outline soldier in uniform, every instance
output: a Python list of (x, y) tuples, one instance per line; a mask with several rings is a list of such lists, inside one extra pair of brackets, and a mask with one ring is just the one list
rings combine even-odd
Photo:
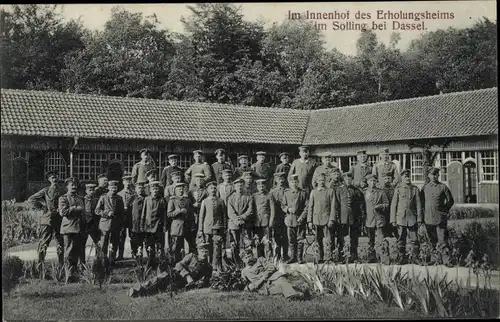
[(175, 195), (175, 185), (180, 182), (182, 181), (182, 173), (178, 171), (175, 171), (170, 173), (171, 179), (172, 184), (164, 188), (164, 197), (167, 202), (170, 198), (171, 197)]
[(226, 221), (227, 215), (227, 207), (222, 199), (217, 196), (217, 182), (213, 181), (207, 184), (208, 193), (208, 197), (204, 199), (201, 203), (198, 230), (203, 237), (204, 241), (210, 244), (210, 253), (209, 258), (212, 265), (215, 270), (220, 271), (222, 270), (222, 248), (227, 225)]
[(299, 187), (299, 174), (292, 174), (289, 178), (289, 182), (290, 188), (285, 190), (282, 201), (281, 200), (282, 209), (286, 215), (285, 218), (285, 224), (287, 227), (287, 234), (291, 256), (287, 262), (288, 264), (297, 262), (304, 263), (303, 259), (304, 241), (306, 237), (306, 229), (308, 205), (308, 196), (307, 192)]
[[(146, 174), (146, 181), (148, 184), (146, 187), (146, 194), (149, 195), (151, 194), (151, 191), (149, 183), (157, 181), (157, 174), (156, 169), (150, 169)], [(163, 196), (163, 192), (161, 188), (161, 190), (160, 190), (162, 193)]]
[(144, 201), (146, 196), (145, 189), (145, 181), (137, 181), (135, 187), (136, 196), (132, 202), (132, 212), (131, 210), (132, 223), (130, 231), (130, 238), (132, 257), (142, 260), (143, 255), (144, 243), (145, 239), (144, 228), (141, 223), (142, 214), (144, 206)]
[(331, 260), (332, 250), (332, 246), (334, 243), (334, 225), (336, 204), (335, 193), (333, 190), (326, 187), (326, 175), (323, 173), (319, 173), (315, 179), (317, 180), (317, 187), (311, 192), (308, 207), (308, 213), (307, 218), (308, 226), (311, 231), (315, 229), (316, 242), (318, 243), (319, 248), (318, 259), (318, 263), (322, 263), (324, 260), (329, 261)]
[[(363, 196), (368, 188), (368, 186), (366, 177), (365, 175), (362, 179), (361, 177), (359, 188), (362, 192), (363, 194)], [(367, 233), (364, 220), (362, 220), (360, 234), (360, 236), (364, 237), (367, 236)]]
[(204, 178), (206, 182), (212, 181), (213, 177), (212, 170), (210, 166), (207, 162), (202, 162), (203, 151), (199, 150), (195, 150), (193, 153), (193, 157), (195, 162), (191, 165), (185, 173), (185, 180), (189, 185), (189, 189), (191, 189), (195, 186), (194, 174), (200, 173), (204, 175)]
[(218, 183), (217, 191), (218, 195), (224, 202), (227, 207), (227, 200), (230, 195), (235, 192), (234, 185), (231, 181), (230, 181), (232, 177), (232, 171), (228, 169), (226, 169), (222, 171), (222, 177), (223, 181), (219, 184)]
[(174, 254), (174, 261), (176, 262), (181, 259), (181, 252), (183, 248), (184, 239), (188, 240), (190, 251), (193, 251), (193, 244), (192, 239), (188, 239), (188, 235), (190, 234), (191, 227), (195, 225), (195, 221), (190, 199), (185, 194), (185, 189), (187, 188), (187, 184), (180, 182), (175, 185), (175, 196), (170, 197), (168, 204), (167, 213), (168, 218), (171, 220), (170, 227), (170, 235), (172, 243), (171, 246), (171, 250)]
[(178, 155), (174, 154), (170, 154), (168, 158), (169, 165), (163, 169), (160, 180), (160, 185), (165, 188), (173, 184), (172, 177), (172, 173), (177, 172), (183, 172), (183, 169), (178, 166), (177, 167), (178, 159)]
[(340, 260), (343, 260), (343, 256), (342, 252), (344, 245), (344, 239), (348, 234), (350, 237), (350, 250), (351, 260), (357, 260), (357, 256), (358, 240), (362, 223), (365, 216), (365, 202), (363, 192), (353, 185), (353, 177), (351, 173), (348, 172), (344, 174), (344, 184), (341, 186), (335, 189), (336, 199), (336, 208), (335, 212), (337, 216), (335, 220), (337, 240), (337, 247)]
[(254, 173), (251, 171), (247, 171), (243, 172), (242, 178), (244, 181), (243, 189), (243, 193), (249, 195), (249, 196), (253, 196), (253, 194), (257, 192), (257, 188), (256, 185), (254, 181)]
[(437, 244), (446, 245), (447, 243), (446, 237), (448, 216), (450, 210), (454, 204), (454, 200), (450, 190), (447, 186), (439, 181), (439, 168), (432, 168), (428, 173), (429, 180), (431, 181), (422, 187), (421, 196), (425, 211), (425, 215), (424, 220), (429, 238), (434, 248)]
[(325, 175), (326, 185), (327, 188), (331, 187), (333, 180), (333, 172), (335, 172), (338, 167), (333, 164), (332, 163), (332, 158), (333, 160), (331, 153), (327, 152), (321, 155), (321, 157), (322, 165), (319, 166), (315, 169), (312, 180), (313, 187), (316, 187), (317, 183), (316, 182), (317, 178), (320, 174), (324, 174)]
[(106, 174), (101, 174), (97, 176), (98, 184), (98, 185), (96, 189), (95, 190), (95, 196), (98, 200), (104, 193), (105, 195), (108, 191), (108, 179)]
[(329, 186), (326, 186), (334, 190), (342, 185), (343, 185), (342, 175), (340, 169), (338, 168), (334, 168), (331, 174), (332, 178)]
[(223, 182), (222, 174), (224, 170), (228, 170), (231, 171), (231, 175), (233, 174), (234, 170), (233, 166), (230, 162), (226, 160), (226, 151), (223, 149), (216, 149), (215, 153), (217, 160), (216, 162), (212, 164), (212, 168), (214, 172), (215, 179), (218, 184)]
[(154, 161), (151, 156), (151, 151), (148, 149), (143, 149), (140, 151), (141, 161), (135, 164), (132, 169), (132, 183), (134, 184), (138, 181), (146, 181), (147, 172), (151, 170), (156, 169), (156, 165)]
[(141, 220), (145, 235), (145, 242), (148, 255), (148, 266), (153, 266), (157, 258), (163, 259), (165, 254), (165, 233), (168, 229), (167, 224), (167, 206), (165, 201), (161, 194), (160, 185), (160, 181), (154, 181), (149, 183), (151, 192), (150, 195), (145, 197), (142, 216)]
[(253, 194), (253, 199), (255, 215), (255, 233), (258, 239), (257, 250), (258, 257), (272, 258), (273, 256), (271, 247), (272, 233), (270, 230), (270, 217), (272, 210), (271, 210), (275, 205), (270, 198), (272, 198), (266, 187), (267, 179), (257, 179), (257, 192)]
[(96, 248), (100, 247), (99, 241), (100, 241), (99, 221), (100, 217), (95, 214), (95, 210), (97, 205), (98, 199), (95, 195), (96, 184), (86, 184), (86, 194), (84, 198), (85, 212), (85, 223), (81, 230), (82, 248), (80, 261), (83, 263), (85, 262), (85, 255), (86, 243), (89, 236), (90, 236)]
[(361, 184), (361, 180), (367, 176), (365, 175), (371, 174), (373, 170), (373, 168), (369, 165), (367, 155), (365, 150), (361, 150), (357, 152), (357, 163), (350, 170), (351, 173), (353, 177), (353, 185), (359, 188)]
[(248, 164), (249, 160), (247, 155), (240, 155), (238, 158), (239, 165), (236, 169), (235, 167), (234, 175), (233, 179), (237, 179), (242, 177), (244, 172), (250, 172), (252, 171), (250, 166)]
[(184, 287), (188, 289), (194, 286), (203, 287), (208, 287), (211, 279), (213, 269), (208, 258), (209, 254), (209, 243), (202, 243), (197, 246), (198, 250), (197, 254), (191, 253), (187, 255), (174, 266), (172, 279), (168, 272), (163, 272), (149, 280), (141, 284), (138, 284), (130, 289), (128, 292), (129, 297), (135, 297), (147, 295), (152, 295), (166, 289), (166, 287), (172, 283), (179, 287)]
[[(386, 194), (388, 198), (389, 204), (391, 204), (394, 193), (395, 187), (393, 184), (393, 178), (389, 173), (385, 173), (383, 179), (382, 188)], [(398, 232), (397, 227), (393, 227), (390, 223), (390, 212), (386, 213), (386, 220), (385, 235), (389, 237), (393, 237), (398, 238)]]
[(386, 218), (385, 214), (390, 206), (386, 193), (381, 189), (377, 187), (377, 176), (371, 174), (366, 177), (367, 179), (368, 187), (365, 193), (366, 215), (366, 219), (365, 226), (367, 230), (369, 241), (369, 248), (368, 253), (370, 262), (376, 261), (375, 252), (375, 240), (379, 245), (385, 236), (384, 235), (384, 228), (386, 224)]
[(65, 182), (67, 189), (67, 193), (59, 197), (58, 204), (59, 213), (62, 218), (60, 232), (63, 236), (65, 249), (64, 250), (64, 257), (72, 275), (81, 256), (82, 246), (81, 234), (85, 221), (85, 207), (83, 199), (77, 194), (78, 183), (78, 179), (74, 178), (67, 178)]
[(257, 162), (253, 164), (252, 163), (251, 169), (254, 174), (256, 177), (256, 179), (264, 179), (265, 181), (266, 188), (268, 192), (271, 187), (272, 175), (273, 175), (272, 171), (271, 166), (270, 164), (265, 162), (265, 160), (267, 153), (263, 151), (258, 151), (256, 154)]
[(281, 164), (277, 165), (276, 170), (275, 168), (275, 173), (284, 173), (285, 175), (285, 185), (287, 188), (288, 184), (286, 180), (287, 180), (289, 171), (290, 171), (291, 166), (289, 162), (289, 155), (287, 152), (284, 152), (280, 153), (279, 157), (281, 161)]
[(40, 239), (38, 247), (38, 259), (40, 263), (44, 262), (47, 249), (53, 237), (55, 237), (57, 244), (57, 253), (59, 262), (62, 266), (64, 262), (64, 241), (63, 237), (60, 233), (61, 223), (62, 219), (58, 211), (58, 202), (59, 198), (62, 194), (61, 187), (57, 184), (58, 176), (56, 172), (51, 171), (46, 174), (46, 179), (50, 182), (50, 186), (44, 188), (28, 198), (27, 202), (38, 209), (43, 208), (44, 212), (39, 221), (40, 233)]
[(228, 211), (228, 228), (230, 232), (233, 253), (236, 260), (239, 261), (240, 257), (239, 253), (240, 249), (240, 243), (242, 232), (246, 243), (250, 246), (252, 246), (253, 232), (253, 214), (252, 197), (243, 193), (243, 179), (238, 179), (234, 181), (235, 192), (229, 196), (227, 203)]
[[(95, 211), (96, 215), (101, 217), (99, 225), (99, 229), (102, 231), (100, 244), (101, 244), (104, 257), (110, 259), (110, 264), (114, 264), (114, 262), (119, 245), (120, 233), (123, 224), (124, 216), (124, 204), (122, 198), (117, 195), (118, 191), (118, 181), (113, 180), (108, 182), (108, 193), (102, 195), (99, 200)], [(111, 243), (111, 250), (107, 249)]]
[(274, 174), (276, 185), (270, 190), (271, 200), (273, 207), (271, 207), (270, 224), (270, 229), (275, 243), (275, 247), (272, 253), (287, 262), (288, 258), (288, 251), (287, 228), (285, 224), (285, 214), (282, 209), (281, 201), (283, 200), (284, 193), (287, 188), (286, 183), (286, 174), (283, 172)]
[(195, 177), (194, 186), (189, 190), (188, 195), (191, 200), (191, 204), (194, 211), (196, 225), (198, 224), (198, 220), (200, 209), (201, 203), (208, 195), (207, 191), (204, 185), (204, 180), (205, 176), (201, 173), (197, 173), (193, 176)]
[(308, 196), (312, 188), (312, 178), (317, 165), (315, 161), (309, 158), (309, 146), (299, 146), (299, 152), (300, 158), (294, 160), (291, 166), (288, 176), (288, 180), (289, 182), (292, 175), (298, 175), (298, 187), (306, 192)]
[[(377, 178), (382, 178), (387, 175), (391, 175), (393, 185), (396, 186), (401, 180), (399, 172), (396, 165), (390, 160), (389, 149), (385, 148), (381, 150), (379, 157), (379, 162), (374, 165), (372, 172)], [(379, 181), (378, 187), (383, 189), (383, 183)]]
[(401, 173), (402, 182), (396, 187), (391, 203), (390, 222), (393, 226), (398, 229), (398, 243), (400, 264), (404, 264), (407, 262), (406, 249), (406, 239), (409, 238), (412, 252), (415, 259), (419, 253), (418, 247), (419, 248), (417, 235), (419, 225), (423, 225), (423, 218), (421, 205), (420, 192), (417, 186), (411, 184), (410, 170), (403, 170)]
[(118, 250), (118, 255), (117, 260), (124, 260), (124, 255), (125, 243), (127, 235), (127, 230), (130, 239), (130, 231), (132, 224), (132, 205), (133, 201), (137, 196), (134, 190), (131, 185), (132, 177), (128, 175), (122, 176), (122, 180), (124, 187), (118, 194), (122, 199), (124, 203), (124, 220), (120, 234), (120, 238)]

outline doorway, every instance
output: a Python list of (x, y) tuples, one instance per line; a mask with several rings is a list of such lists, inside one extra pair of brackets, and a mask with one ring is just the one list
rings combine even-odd
[(464, 203), (477, 203), (477, 166), (475, 161), (470, 160), (465, 162), (463, 166), (464, 176)]
[(16, 201), (20, 201), (25, 200), (28, 196), (27, 197), (28, 191), (28, 162), (23, 158), (17, 158), (13, 160), (12, 168), (13, 174), (13, 182), (11, 183), (13, 187), (13, 195)]

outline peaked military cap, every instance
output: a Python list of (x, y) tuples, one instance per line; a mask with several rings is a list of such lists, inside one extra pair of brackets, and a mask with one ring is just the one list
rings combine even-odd
[(90, 183), (88, 184), (86, 184), (85, 187), (88, 188), (94, 188), (98, 185)]
[(369, 175), (365, 175), (367, 176), (365, 177), (367, 181), (371, 179), (378, 180), (377, 176), (373, 174), (367, 174)]
[(299, 148), (297, 149), (302, 150), (309, 150), (309, 146), (303, 145), (304, 146), (299, 146)]
[(177, 176), (181, 176), (181, 172), (179, 171), (175, 171), (171, 173), (170, 176), (172, 177)]
[(105, 174), (101, 174), (97, 176), (97, 179), (106, 178), (107, 178), (107, 175)]
[(122, 180), (132, 180), (132, 176), (130, 175), (124, 175), (122, 178)]
[(196, 173), (194, 176), (194, 177), (199, 178), (203, 178), (206, 176), (202, 173)]
[(410, 170), (406, 169), (405, 169), (403, 170), (402, 170), (400, 174), (402, 175), (400, 176), (409, 176), (410, 174)]
[(150, 188), (151, 187), (157, 187), (161, 184), (160, 183), (159, 181), (152, 181), (148, 184)]
[(140, 149), (140, 154), (144, 153), (148, 154), (152, 153), (151, 152), (149, 149), (145, 148), (141, 150)]
[(234, 181), (233, 183), (235, 184), (242, 183), (245, 181), (243, 179), (239, 178), (235, 180)]
[(281, 157), (285, 156), (289, 156), (289, 153), (285, 152), (283, 152), (279, 154), (279, 158), (281, 159)]
[(290, 179), (294, 180), (298, 180), (298, 174), (292, 174), (291, 176), (290, 174)]
[(152, 175), (156, 175), (156, 169), (152, 169), (146, 172), (146, 177), (148, 177)]
[(273, 175), (276, 177), (284, 177), (285, 176), (285, 172), (277, 172)]
[(138, 186), (144, 186), (146, 183), (146, 181), (144, 181), (140, 180), (142, 181), (137, 181), (135, 185)]
[(195, 150), (194, 149), (193, 154), (198, 154), (202, 155), (203, 153), (203, 151), (201, 150)]
[(211, 181), (207, 183), (206, 185), (207, 189), (209, 186), (213, 186), (211, 185), (217, 186), (217, 182), (213, 181)]
[(199, 249), (206, 249), (208, 250), (210, 246), (210, 243), (204, 242), (202, 242), (198, 244), (197, 247)]
[(366, 155), (366, 150), (360, 150), (356, 152), (358, 153), (356, 154), (361, 155), (359, 154), (364, 155), (362, 154)]
[(353, 178), (353, 176), (351, 172), (345, 172), (343, 175), (344, 177)]
[(248, 156), (246, 155), (240, 155), (239, 157), (238, 155), (238, 160), (242, 158), (244, 158), (248, 159)]
[(70, 182), (76, 185), (80, 182), (79, 181), (78, 178), (74, 177), (69, 177), (65, 179), (65, 185), (69, 184)]
[(221, 171), (223, 172), (221, 173), (225, 173), (232, 174), (232, 170), (230, 169), (225, 169)]
[(248, 175), (248, 174), (252, 175), (252, 172), (250, 171), (245, 171), (242, 173), (242, 177), (244, 175)]
[(114, 180), (110, 180), (112, 181), (108, 181), (108, 186), (118, 186), (118, 181)]
[(224, 149), (220, 148), (215, 151), (215, 155), (218, 155), (219, 153), (224, 154), (226, 154), (226, 151)]
[(429, 173), (434, 175), (439, 174), (440, 169), (438, 168), (433, 167), (433, 169), (432, 167), (429, 171)]
[(174, 188), (182, 187), (186, 186), (186, 183), (182, 182), (177, 182), (179, 183), (175, 183)]
[(267, 180), (265, 179), (259, 179), (255, 181), (257, 182), (255, 183), (260, 184), (265, 184)]
[(174, 159), (178, 158), (178, 155), (176, 154), (171, 154), (170, 156), (169, 154), (167, 158), (170, 159)]
[(255, 153), (257, 154), (255, 155), (264, 155), (264, 156), (268, 154), (264, 151), (259, 151)]
[(56, 171), (48, 171), (45, 175), (45, 176), (47, 179), (51, 177), (52, 176), (57, 176), (58, 174), (58, 172)]

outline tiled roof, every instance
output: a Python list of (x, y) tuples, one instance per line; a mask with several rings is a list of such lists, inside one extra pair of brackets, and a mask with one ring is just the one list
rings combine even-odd
[(293, 144), (322, 145), (409, 140), (419, 138), (474, 136), (498, 134), (498, 107), (497, 88), (486, 89), (354, 106), (311, 111), (242, 106), (222, 104), (115, 97), (65, 93), (6, 89), (1, 91), (1, 135), (98, 138), (109, 139), (115, 138), (134, 139), (277, 144)]
[(400, 100), (354, 106), (312, 111), (304, 139), (302, 144), (319, 145), (358, 143), (409, 140), (420, 138), (454, 137), (498, 134), (498, 88), (485, 89)]
[(309, 113), (306, 111), (193, 102), (144, 99), (23, 90), (12, 90), (6, 89), (1, 91), (1, 134), (6, 135), (17, 135), (59, 137), (103, 138), (107, 139), (118, 138), (130, 139), (226, 142), (281, 144), (300, 144), (303, 138)]

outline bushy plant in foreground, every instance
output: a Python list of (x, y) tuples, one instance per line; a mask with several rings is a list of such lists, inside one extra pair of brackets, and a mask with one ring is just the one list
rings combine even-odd
[(11, 290), (19, 283), (20, 279), (23, 275), (23, 261), (19, 257), (15, 256), (8, 256), (2, 259), (2, 290), (8, 294), (10, 294)]

